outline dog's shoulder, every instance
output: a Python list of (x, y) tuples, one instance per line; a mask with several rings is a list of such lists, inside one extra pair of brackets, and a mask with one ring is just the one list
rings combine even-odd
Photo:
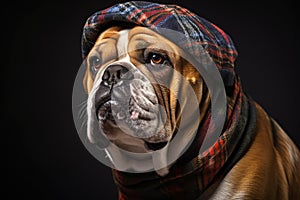
[(257, 104), (258, 116), (258, 120), (259, 126), (266, 128), (267, 127), (271, 130), (265, 131), (258, 131), (257, 135), (267, 134), (271, 143), (270, 147), (269, 145), (262, 148), (268, 148), (273, 151), (275, 162), (269, 163), (271, 164), (270, 168), (276, 166), (274, 173), (269, 173), (268, 176), (272, 176), (276, 177), (276, 184), (278, 184), (273, 187), (277, 189), (276, 199), (300, 199), (300, 193), (299, 189), (300, 181), (300, 153), (298, 148), (292, 140), (275, 120), (268, 116), (264, 110)]
[(298, 149), (289, 137), (275, 121), (256, 103), (257, 111), (257, 116), (256, 135), (252, 144), (247, 152), (225, 177), (221, 184), (218, 187), (211, 199), (300, 199), (299, 184), (300, 186), (300, 154)]
[(279, 182), (284, 182), (283, 186), (286, 186), (286, 188), (282, 188), (289, 191), (288, 195), (289, 199), (300, 199), (300, 192), (299, 188), (300, 184), (300, 153), (298, 148), (295, 144), (275, 120), (271, 119), (273, 138), (273, 142), (275, 151), (276, 159), (278, 165), (283, 172), (283, 176), (278, 178), (280, 178)]

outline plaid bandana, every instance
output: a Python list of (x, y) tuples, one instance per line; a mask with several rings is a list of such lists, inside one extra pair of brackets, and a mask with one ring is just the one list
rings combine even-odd
[(207, 130), (210, 120), (210, 112), (208, 112), (199, 129), (195, 140), (185, 154), (171, 167), (170, 172), (166, 177), (160, 177), (154, 172), (138, 174), (127, 173), (113, 170), (114, 178), (119, 190), (119, 199), (122, 200), (128, 199), (132, 200), (139, 199), (195, 199), (201, 195), (209, 187), (215, 187), (222, 179), (235, 163), (239, 160), (249, 147), (254, 136), (254, 132), (256, 121), (256, 111), (253, 102), (243, 93), (239, 79), (234, 71), (234, 62), (237, 56), (237, 52), (229, 36), (223, 32), (220, 28), (210, 22), (183, 8), (176, 5), (163, 5), (155, 3), (136, 1), (118, 4), (98, 12), (89, 17), (84, 27), (82, 39), (82, 57), (85, 58), (94, 45), (100, 33), (116, 22), (129, 23), (141, 26), (147, 27), (163, 35), (162, 29), (170, 29), (182, 33), (185, 37), (179, 39), (175, 42), (178, 46), (187, 51), (193, 56), (197, 57), (199, 44), (207, 51), (215, 63), (219, 70), (225, 85), (228, 99), (227, 114), (226, 122), (222, 133), (217, 141), (203, 153), (199, 155), (199, 145), (196, 139), (204, 135)]

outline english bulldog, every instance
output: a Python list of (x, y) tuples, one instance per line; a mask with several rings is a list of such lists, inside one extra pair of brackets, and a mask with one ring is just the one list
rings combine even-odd
[[(181, 118), (181, 114), (178, 102), (179, 95), (186, 95), (180, 93), (180, 90), (188, 91), (187, 87), (191, 85), (197, 96), (196, 99), (202, 102), (202, 114), (198, 120), (201, 121), (209, 104), (209, 98), (199, 73), (194, 67), (181, 56), (185, 53), (173, 43), (148, 28), (138, 26), (131, 29), (124, 29), (119, 26), (114, 26), (104, 31), (99, 37), (87, 59), (87, 69), (84, 82), (85, 87), (89, 95), (88, 104), (88, 138), (90, 142), (95, 143), (99, 142), (99, 132), (92, 131), (94, 123), (93, 122), (97, 121), (102, 132), (110, 141), (118, 147), (130, 152), (141, 153), (152, 152), (166, 146), (173, 136)], [(127, 162), (119, 155), (117, 148), (112, 148), (113, 153), (108, 153), (112, 156), (118, 155), (117, 158), (112, 159), (119, 168), (140, 168), (132, 160)], [(153, 164), (165, 163), (165, 155), (159, 154), (158, 161)], [(174, 73), (173, 69), (179, 72), (184, 76), (187, 81), (183, 81)], [(167, 168), (156, 171), (163, 176), (168, 172)], [(164, 86), (157, 84), (157, 78), (164, 79)], [(198, 110), (192, 107), (190, 117)], [(185, 140), (190, 141), (192, 134), (186, 136)], [(196, 123), (190, 127), (196, 127), (198, 123)], [(188, 125), (191, 122), (183, 122)]]
[[(153, 153), (152, 163), (163, 188), (165, 177), (172, 181), (172, 165), (167, 165), (167, 151), (168, 145), (176, 135), (179, 126), (194, 127), (200, 127), (210, 107), (211, 100), (209, 93), (201, 75), (190, 62), (185, 59), (185, 52), (174, 43), (151, 29), (140, 26), (125, 27), (116, 25), (108, 28), (99, 35), (87, 57), (87, 67), (84, 81), (84, 85), (88, 95), (87, 111), (88, 115), (88, 129), (87, 134), (89, 142), (96, 144), (101, 142), (104, 136), (110, 143), (106, 148), (106, 152), (118, 171), (129, 169), (142, 170), (148, 170), (147, 166), (142, 165), (138, 162), (128, 159), (119, 149), (135, 153)], [(219, 181), (213, 181), (196, 199), (300, 199), (300, 157), (299, 150), (275, 121), (269, 117), (259, 105), (255, 103), (256, 113), (256, 124), (252, 141), (244, 154), (225, 172)], [(193, 117), (196, 111), (189, 107), (189, 99), (186, 92), (188, 87), (192, 88), (198, 102), (201, 111), (196, 121)], [(187, 143), (193, 139), (194, 134), (186, 134), (182, 141), (182, 146), (178, 145), (179, 149), (185, 147)], [(181, 121), (181, 112), (186, 109), (190, 111), (189, 115), (193, 120)], [(129, 199), (148, 199), (144, 198), (137, 198), (134, 193), (134, 187), (139, 188), (143, 187), (143, 182), (128, 189), (132, 195)], [(166, 79), (164, 85), (157, 83), (157, 79)], [(171, 196), (172, 191), (168, 190), (170, 199), (181, 199)], [(173, 71), (179, 72), (183, 78), (177, 76)], [(178, 102), (179, 98), (184, 98), (183, 104)], [(98, 126), (100, 131), (96, 131), (94, 126)], [(126, 191), (124, 184), (120, 189)], [(139, 177), (138, 173), (131, 176)], [(128, 199), (124, 196), (119, 199)], [(235, 147), (239, 149), (239, 143)], [(155, 152), (162, 150), (159, 154)]]

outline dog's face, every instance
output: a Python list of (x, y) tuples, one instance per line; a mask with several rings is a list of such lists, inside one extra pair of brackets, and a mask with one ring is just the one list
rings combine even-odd
[[(173, 43), (164, 37), (153, 31), (147, 28), (137, 26), (130, 29), (125, 29), (115, 26), (104, 31), (98, 38), (94, 46), (87, 57), (87, 69), (84, 80), (85, 87), (89, 95), (88, 102), (88, 121), (96, 121), (105, 136), (112, 142), (123, 149), (133, 152), (150, 152), (164, 147), (172, 138), (175, 134), (180, 123), (188, 123), (181, 121), (181, 112), (188, 103), (188, 98), (185, 94), (186, 88), (191, 85), (197, 97), (202, 106), (200, 111), (205, 111), (209, 103), (208, 95), (203, 95), (206, 91), (201, 77), (197, 70), (187, 60), (183, 58), (184, 52)], [(101, 133), (93, 132), (88, 126), (88, 137), (91, 143), (96, 143)], [(193, 123), (198, 124), (203, 116), (202, 116)], [(174, 71), (179, 72), (184, 79), (178, 76)], [(178, 101), (180, 98), (184, 100), (179, 104)], [(193, 111), (190, 112), (192, 117)]]

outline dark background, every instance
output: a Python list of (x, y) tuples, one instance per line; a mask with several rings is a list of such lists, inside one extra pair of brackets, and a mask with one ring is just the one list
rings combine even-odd
[[(4, 175), (4, 191), (12, 198), (18, 196), (43, 199), (117, 199), (116, 188), (113, 183), (110, 169), (99, 162), (91, 156), (82, 144), (78, 136), (73, 122), (71, 102), (73, 83), (78, 69), (81, 63), (80, 46), (81, 32), (86, 19), (95, 12), (121, 1), (98, 1), (94, 0), (70, 1), (40, 1), (36, 3), (30, 1), (9, 1), (7, 6), (2, 6), (1, 19), (1, 52), (2, 62), (1, 73), (2, 125), (2, 134), (4, 138), (1, 144), (4, 161), (0, 166)], [(296, 143), (300, 145), (299, 100), (299, 33), (296, 7), (295, 3), (285, 1), (268, 3), (262, 1), (258, 3), (245, 1), (239, 3), (231, 1), (202, 0), (193, 2), (181, 1), (159, 1), (166, 3), (175, 3), (183, 6), (215, 23), (231, 36), (239, 52), (236, 69), (241, 78), (245, 90), (259, 103), (264, 107), (266, 111), (278, 121)]]

